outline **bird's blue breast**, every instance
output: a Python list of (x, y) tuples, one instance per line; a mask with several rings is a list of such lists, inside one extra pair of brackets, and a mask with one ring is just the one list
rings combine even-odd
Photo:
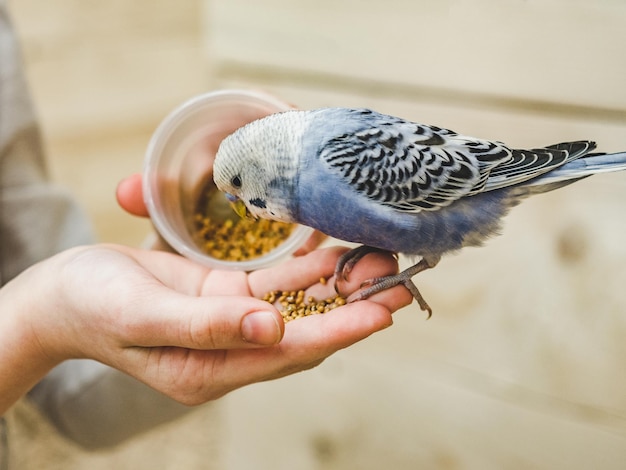
[(380, 204), (354, 192), (350, 187), (346, 187), (339, 179), (333, 180), (332, 176), (321, 172), (314, 165), (302, 174), (298, 185), (298, 212), (296, 217), (298, 221), (339, 239), (412, 255), (440, 255), (466, 246), (479, 245), (487, 238), (497, 233), (500, 220), (512, 205), (505, 190), (493, 191), (465, 198), (437, 211), (403, 212)]

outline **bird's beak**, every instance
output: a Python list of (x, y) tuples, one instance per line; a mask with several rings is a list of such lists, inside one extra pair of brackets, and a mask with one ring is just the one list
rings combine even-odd
[(229, 193), (224, 193), (225, 197), (229, 202), (234, 212), (242, 219), (247, 218), (251, 218), (253, 217), (243, 201), (236, 196)]
[(231, 206), (236, 214), (243, 219), (251, 217), (251, 215), (248, 209), (243, 201), (239, 199), (238, 199), (234, 201), (231, 201)]

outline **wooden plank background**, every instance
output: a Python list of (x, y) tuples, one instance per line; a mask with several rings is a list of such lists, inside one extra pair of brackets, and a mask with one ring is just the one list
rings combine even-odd
[[(120, 213), (111, 197), (116, 179), (141, 166), (142, 148), (160, 117), (184, 98), (207, 89), (241, 87), (266, 90), (301, 107), (362, 106), (518, 146), (534, 147), (571, 139), (594, 139), (604, 151), (626, 150), (626, 5), (623, 1), (511, 0), (505, 2), (446, 0), (437, 2), (349, 0), (334, 1), (234, 0), (87, 3), (68, 0), (41, 2), (22, 0), (12, 4), (24, 39), (27, 62), (47, 134), (56, 178), (73, 188), (85, 201), (104, 240), (137, 244), (148, 228)], [(177, 446), (181, 455), (205, 456), (200, 436), (209, 425), (219, 430), (218, 442), (203, 442), (220, 451), (217, 463), (191, 459), (187, 468), (332, 469), (490, 469), (621, 469), (626, 467), (626, 243), (626, 174), (601, 175), (523, 203), (508, 216), (501, 238), (443, 260), (435, 270), (418, 275), (416, 281), (436, 312), (428, 322), (415, 305), (395, 314), (395, 326), (331, 358), (315, 370), (282, 380), (245, 388), (161, 431), (156, 449), (154, 435), (97, 457), (72, 449), (63, 454), (65, 468), (94, 468), (114, 461), (124, 468), (151, 468), (164, 462), (163, 442)]]
[[(228, 399), (233, 430), (229, 459), (237, 469), (264, 463), (263, 468), (290, 468), (290, 462), (305, 461), (304, 468), (623, 468), (626, 464), (626, 384), (623, 371), (626, 349), (623, 345), (626, 307), (624, 261), (626, 181), (623, 174), (602, 176), (527, 202), (508, 217), (503, 236), (481, 249), (472, 249), (443, 261), (436, 269), (418, 276), (417, 282), (437, 312), (427, 323), (415, 305), (397, 314), (394, 327), (333, 358), (317, 373), (241, 391)], [(214, 66), (215, 87), (261, 87), (305, 108), (324, 106), (363, 106), (518, 146), (537, 146), (570, 139), (595, 138), (606, 151), (623, 150), (626, 133), (626, 60), (624, 56), (626, 7), (618, 2), (361, 1), (309, 2), (228, 0), (210, 2), (208, 43)], [(271, 442), (284, 442), (283, 452), (275, 452)], [(261, 435), (257, 427), (277, 422)]]

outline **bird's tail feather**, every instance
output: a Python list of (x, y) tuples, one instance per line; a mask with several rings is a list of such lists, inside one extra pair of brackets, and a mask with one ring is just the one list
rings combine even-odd
[[(539, 192), (549, 191), (594, 174), (626, 170), (626, 152), (621, 152), (612, 154), (596, 153), (592, 153), (585, 156), (569, 162), (559, 168), (524, 183), (524, 186), (531, 187), (536, 187), (532, 190)], [(539, 189), (543, 186), (543, 190)]]

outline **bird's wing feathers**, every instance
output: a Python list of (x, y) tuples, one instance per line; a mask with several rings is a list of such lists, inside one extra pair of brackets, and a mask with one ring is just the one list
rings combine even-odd
[(356, 131), (344, 133), (328, 140), (319, 153), (319, 158), (331, 172), (337, 175), (356, 191), (377, 202), (404, 211), (438, 210), (463, 197), (519, 184), (546, 173), (593, 150), (595, 143), (586, 141), (559, 144), (540, 149), (528, 150), (511, 150), (502, 143), (462, 136), (450, 130), (415, 123), (367, 110), (351, 110), (349, 118), (357, 119), (361, 125)]
[(493, 190), (522, 183), (549, 172), (565, 164), (586, 154), (595, 148), (595, 143), (588, 141), (577, 141), (558, 144), (542, 148), (530, 150), (513, 150), (511, 159), (491, 170), (485, 190)]
[(356, 191), (382, 204), (404, 211), (434, 210), (448, 205), (461, 197), (481, 191), (485, 185), (491, 168), (504, 160), (510, 159), (510, 151), (502, 144), (463, 137), (450, 130), (418, 124), (364, 110), (361, 119), (363, 124), (359, 130), (339, 135), (329, 140), (320, 151), (319, 158), (331, 172), (338, 175)]

